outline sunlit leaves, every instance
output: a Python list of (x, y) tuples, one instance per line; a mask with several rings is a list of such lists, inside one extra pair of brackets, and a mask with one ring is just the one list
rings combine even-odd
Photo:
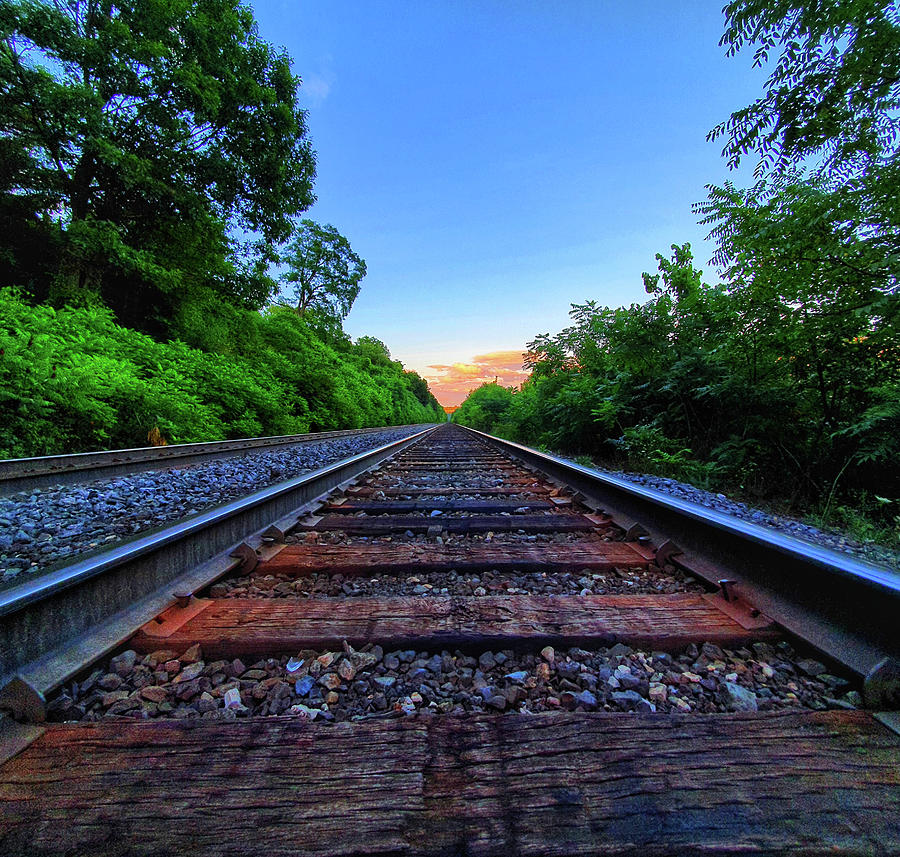
[(248, 312), (234, 318), (235, 331), (222, 337), (220, 353), (205, 352), (180, 342), (161, 343), (114, 323), (109, 310), (101, 307), (63, 308), (30, 305), (9, 289), (0, 289), (0, 454), (11, 457), (144, 445), (151, 430), (168, 442), (203, 441), (234, 437), (441, 420), (444, 415), (420, 378), (389, 359), (373, 366), (368, 347), (338, 352), (320, 341), (294, 312), (275, 308), (264, 315)]
[(366, 276), (366, 262), (353, 251), (348, 240), (331, 224), (321, 225), (309, 220), (304, 220), (297, 226), (293, 239), (279, 260), (287, 267), (282, 279), (284, 289), (300, 315), (318, 314), (339, 324), (349, 312), (359, 292), (361, 280)]

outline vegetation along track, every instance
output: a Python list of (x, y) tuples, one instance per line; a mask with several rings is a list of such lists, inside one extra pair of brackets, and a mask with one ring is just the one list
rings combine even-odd
[[(119, 855), (161, 853), (387, 855), (772, 854), (893, 854), (900, 849), (900, 747), (895, 712), (897, 700), (896, 582), (891, 573), (739, 525), (536, 452), (453, 426), (441, 426), (383, 447), (210, 515), (218, 536), (176, 528), (120, 554), (6, 598), (4, 671), (23, 675), (5, 685), (1, 701), (17, 715), (2, 722), (6, 763), (0, 768), (0, 853)], [(165, 596), (151, 588), (93, 614), (85, 627), (40, 632), (45, 600), (58, 606), (102, 600), (104, 577), (118, 574), (118, 583), (154, 575)], [(176, 559), (160, 551), (180, 538), (195, 539)], [(235, 521), (256, 535), (234, 548)], [(227, 542), (225, 556), (201, 563)]]

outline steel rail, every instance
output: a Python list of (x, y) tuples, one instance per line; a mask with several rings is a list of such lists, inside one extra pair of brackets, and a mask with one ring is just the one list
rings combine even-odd
[(77, 483), (103, 477), (142, 471), (175, 465), (183, 466), (212, 458), (235, 457), (258, 450), (414, 427), (410, 426), (388, 426), (370, 428), (251, 438), (145, 447), (12, 459), (0, 459), (0, 497), (49, 485)]
[(338, 487), (435, 430), (431, 427), (267, 488), (105, 550), (0, 591), (0, 689), (18, 673), (40, 694), (51, 690), (87, 664), (106, 653), (173, 603), (178, 592), (183, 598), (245, 561), (255, 565), (254, 546), (274, 523), (283, 529), (296, 523), (298, 515)]
[(862, 677), (885, 657), (900, 658), (900, 572), (837, 552), (663, 493), (525, 446), (464, 427), (539, 471), (579, 491), (589, 503), (605, 511), (626, 528), (637, 524), (659, 545), (670, 542), (664, 550), (667, 559), (716, 585), (724, 576), (731, 580), (730, 591), (783, 626), (786, 630)]

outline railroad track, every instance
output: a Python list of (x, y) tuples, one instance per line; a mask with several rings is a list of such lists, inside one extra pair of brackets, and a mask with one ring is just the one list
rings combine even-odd
[(305, 443), (382, 432), (391, 428), (403, 429), (410, 426), (397, 426), (307, 433), (303, 434), (235, 439), (231, 440), (169, 445), (0, 460), (0, 497), (53, 485), (79, 483), (126, 473), (133, 473), (170, 466), (185, 466), (217, 458), (239, 457), (255, 451), (268, 450)]
[(897, 579), (889, 572), (773, 536), (509, 443), (453, 426), (431, 429), (211, 513), (209, 520), (169, 530), (10, 593), (0, 602), (3, 688), (0, 701), (17, 714), (0, 721), (0, 853), (69, 854), (587, 855), (600, 854), (894, 854), (900, 852), (900, 728), (890, 708), (898, 703)]

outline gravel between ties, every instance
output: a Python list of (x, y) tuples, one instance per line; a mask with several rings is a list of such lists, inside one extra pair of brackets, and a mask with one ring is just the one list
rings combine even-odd
[(183, 653), (161, 650), (142, 657), (129, 649), (79, 681), (69, 683), (49, 704), (49, 718), (55, 721), (98, 720), (110, 717), (232, 720), (237, 717), (291, 715), (325, 722), (423, 714), (579, 711), (704, 713), (709, 714), (756, 710), (855, 708), (863, 702), (850, 681), (830, 673), (823, 663), (799, 656), (787, 642), (775, 644), (757, 643), (746, 649), (728, 650), (711, 644), (691, 645), (676, 655), (637, 649), (622, 644), (591, 650), (542, 648), (540, 652), (484, 651), (477, 653), (405, 650), (389, 651), (370, 645), (357, 652), (345, 644), (344, 651), (311, 651), (245, 663), (240, 658), (206, 661), (198, 644)]
[(44, 567), (115, 542), (148, 529), (175, 522), (219, 504), (420, 431), (421, 425), (371, 434), (308, 442), (276, 450), (251, 452), (243, 456), (213, 460), (179, 468), (173, 467), (110, 478), (78, 485), (60, 485), (0, 498), (0, 583), (10, 583), (22, 575), (40, 572)]
[(586, 570), (572, 572), (498, 571), (465, 572), (446, 571), (393, 574), (356, 575), (345, 578), (342, 574), (316, 573), (299, 577), (288, 574), (255, 574), (245, 577), (231, 577), (213, 584), (209, 591), (210, 597), (249, 598), (319, 598), (417, 596), (564, 595), (667, 594), (682, 592), (703, 592), (707, 589), (698, 581), (675, 568), (665, 571), (654, 566), (650, 568), (624, 568), (601, 572)]

